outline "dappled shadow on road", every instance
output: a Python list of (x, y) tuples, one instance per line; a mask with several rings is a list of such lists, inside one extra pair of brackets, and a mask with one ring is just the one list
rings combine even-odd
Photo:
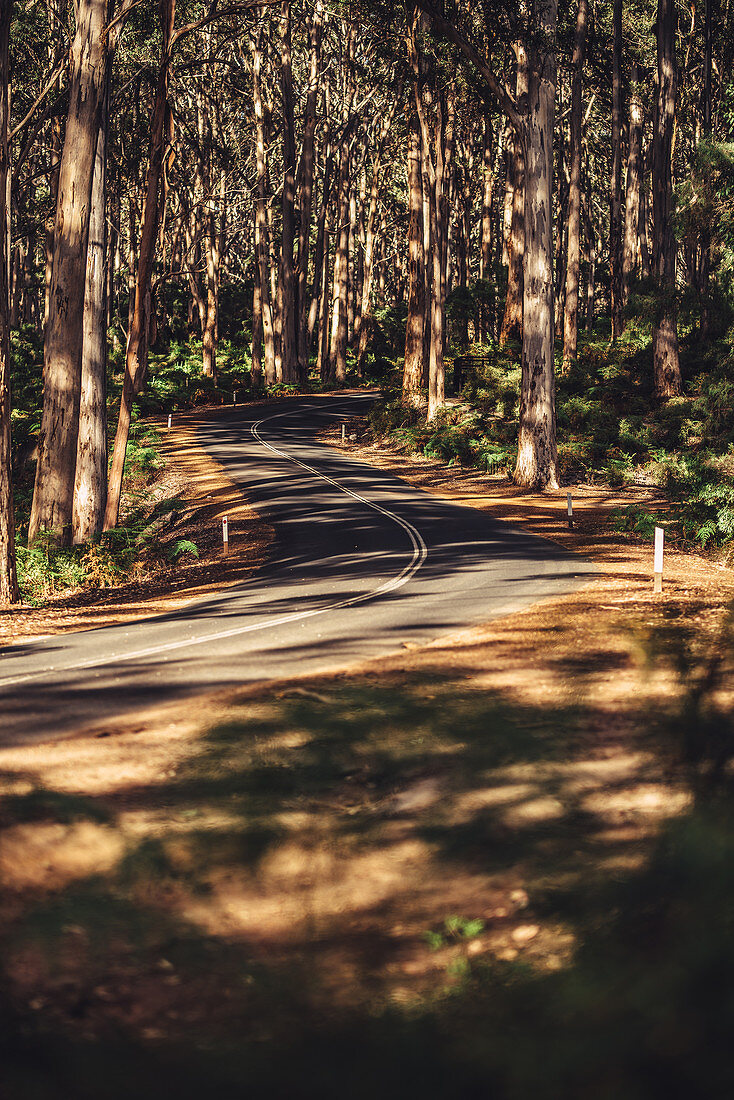
[[(687, 797), (649, 728), (649, 712), (633, 708), (612, 730), (608, 711), (581, 699), (536, 703), (478, 687), (467, 652), (463, 668), (434, 655), (432, 666), (380, 676), (329, 679), (243, 697), (183, 745), (175, 759), (146, 773), (146, 743), (114, 739), (48, 750), (69, 763), (78, 751), (96, 787), (83, 797), (47, 767), (42, 785), (24, 757), (5, 771), (0, 843), (7, 984), (14, 1013), (4, 1032), (14, 1039), (9, 1066), (21, 1096), (77, 1096), (127, 1096), (153, 1097), (162, 1086), (180, 1096), (427, 1096), (684, 1096), (701, 1080), (700, 1054), (720, 1080), (729, 1065), (709, 1044), (707, 1028), (723, 1002), (697, 999), (694, 986), (716, 957), (726, 974), (734, 965), (718, 906), (734, 897), (733, 845), (720, 821), (696, 818), (678, 823), (648, 870), (654, 835), (672, 815), (686, 813)], [(701, 922), (679, 907), (693, 889), (702, 900), (709, 937), (701, 944)], [(676, 1038), (685, 1025), (694, 1035), (687, 1048)]]

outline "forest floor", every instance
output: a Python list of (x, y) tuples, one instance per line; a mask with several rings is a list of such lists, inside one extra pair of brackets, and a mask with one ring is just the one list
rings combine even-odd
[[(273, 1073), (273, 1053), (336, 1034), (345, 1022), (384, 1011), (412, 1014), (461, 995), (481, 968), (518, 967), (516, 974), (563, 972), (607, 912), (609, 883), (622, 883), (642, 870), (661, 827), (692, 804), (674, 730), (686, 696), (685, 669), (694, 677), (719, 639), (734, 591), (734, 573), (698, 555), (668, 550), (663, 596), (652, 596), (652, 547), (609, 532), (609, 513), (630, 495), (574, 486), (575, 529), (566, 528), (566, 495), (524, 493), (505, 482), (353, 442), (344, 449), (431, 492), (457, 499), (568, 546), (598, 563), (599, 576), (582, 590), (490, 623), (333, 675), (255, 687), (157, 708), (63, 742), (0, 750), (1, 921), (7, 984), (22, 1015), (74, 1040), (126, 1035), (141, 1059), (162, 1048), (206, 1052), (238, 1042), (251, 1082)], [(208, 498), (196, 504), (207, 531), (225, 510), (242, 528), (239, 550), (222, 562), (215, 547), (162, 600), (180, 600), (236, 580), (261, 560), (269, 535), (216, 466), (177, 428), (169, 450), (187, 480)], [(117, 590), (106, 604), (68, 607), (50, 613), (43, 632), (117, 620), (126, 595)], [(148, 591), (128, 610), (135, 616), (170, 606)], [(217, 1072), (237, 1078), (242, 1066), (219, 1062)]]

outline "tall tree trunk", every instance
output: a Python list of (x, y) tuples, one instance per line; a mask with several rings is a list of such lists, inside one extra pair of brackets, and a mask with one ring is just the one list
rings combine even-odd
[(612, 159), (610, 190), (610, 234), (609, 239), (611, 328), (612, 342), (616, 342), (623, 330), (622, 229), (621, 178), (622, 153), (621, 142), (622, 108), (622, 81), (621, 72), (622, 50), (622, 0), (613, 0), (613, 52), (611, 133)]
[(649, 219), (650, 221), (648, 192), (645, 179), (645, 172), (651, 168), (652, 145), (650, 143), (647, 154), (643, 153), (642, 162), (642, 173), (640, 193), (638, 233), (640, 251), (641, 273), (643, 279), (650, 278), (652, 271), (652, 254)]
[(297, 326), (296, 279), (294, 263), (295, 223), (295, 177), (296, 171), (295, 126), (295, 113), (291, 53), (291, 0), (283, 0), (281, 7), (281, 82), (283, 117), (283, 156), (284, 178), (282, 198), (282, 230), (279, 278), (279, 311), (281, 327), (283, 382), (294, 382), (299, 380)]
[(627, 170), (623, 255), (622, 260), (622, 300), (625, 305), (628, 299), (630, 284), (637, 265), (639, 246), (639, 222), (643, 156), (642, 147), (644, 120), (644, 112), (641, 94), (639, 64), (633, 63), (631, 67), (630, 84), (629, 152)]
[(358, 297), (358, 312), (355, 330), (355, 337), (358, 341), (357, 367), (359, 375), (363, 377), (365, 364), (372, 330), (374, 265), (375, 253), (377, 212), (384, 143), (390, 129), (395, 112), (395, 104), (389, 110), (380, 127), (376, 144), (371, 181), (369, 203), (366, 220), (364, 224), (364, 249), (361, 266), (361, 278)]
[[(203, 353), (203, 374), (216, 380), (217, 376), (216, 359), (218, 339), (219, 296), (220, 272), (226, 237), (226, 178), (223, 169), (220, 175), (218, 205), (214, 200), (214, 195), (210, 196), (207, 205), (207, 231), (205, 237), (206, 267), (206, 317), (202, 341)], [(217, 205), (219, 210), (219, 217), (217, 220)]]
[(254, 228), (254, 249), (255, 255), (253, 273), (253, 311), (251, 357), (251, 382), (253, 390), (258, 391), (262, 388), (263, 382), (263, 325), (261, 287), (260, 258), (260, 244), (257, 223)]
[(89, 212), (98, 134), (107, 67), (106, 0), (78, 0), (77, 25), (70, 56), (69, 105), (60, 171), (54, 235), (53, 267), (44, 351), (44, 397), (34, 492), (29, 527), (29, 543), (33, 542), (44, 528), (66, 546), (71, 541), (82, 358), (82, 343)]
[(261, 12), (261, 20), (258, 26), (253, 44), (253, 99), (256, 128), (255, 142), (256, 150), (255, 247), (255, 262), (259, 270), (259, 297), (263, 332), (264, 378), (266, 385), (272, 385), (276, 382), (275, 339), (270, 277), (270, 239), (267, 209), (266, 125), (262, 89), (262, 77), (264, 22), (264, 14)]
[(540, 42), (534, 44), (530, 52), (526, 166), (523, 330), (522, 363), (517, 464), (514, 477), (517, 484), (540, 489), (557, 488), (559, 483), (556, 438), (554, 360), (552, 207), (554, 111), (556, 82), (556, 64), (554, 46), (556, 39), (557, 0), (537, 0), (535, 10)]
[(333, 288), (333, 308), (329, 365), (329, 376), (332, 381), (343, 382), (346, 376), (346, 358), (348, 339), (348, 256), (350, 231), (349, 210), (350, 182), (350, 154), (349, 143), (345, 136), (342, 141), (339, 175), (338, 204), (338, 221), (334, 263)]
[(658, 56), (658, 83), (653, 140), (653, 211), (655, 252), (654, 264), (659, 296), (653, 332), (654, 392), (661, 399), (679, 395), (682, 389), (677, 330), (677, 310), (675, 297), (676, 243), (673, 228), (672, 142), (674, 125), (677, 81), (675, 47), (675, 0), (658, 0), (657, 38)]
[(298, 175), (299, 185), (299, 234), (297, 270), (298, 338), (297, 354), (299, 379), (303, 382), (307, 381), (310, 349), (308, 318), (309, 314), (308, 281), (311, 225), (313, 201), (315, 137), (324, 10), (323, 0), (315, 0), (314, 11), (309, 24), (310, 51), (309, 56), (309, 80), (306, 100), (303, 141)]
[(588, 0), (579, 0), (577, 14), (574, 43), (570, 125), (570, 172), (568, 202), (566, 280), (566, 289), (564, 309), (564, 330), (563, 371), (568, 372), (576, 359), (578, 342), (578, 313), (580, 258), (581, 214), (582, 117), (582, 80), (586, 46), (588, 18)]
[(324, 231), (324, 254), (322, 268), (320, 291), (318, 337), (318, 368), (319, 378), (324, 382), (328, 381), (329, 375), (329, 345), (330, 311), (330, 258), (329, 228), (327, 224)]
[(421, 388), (425, 372), (424, 357), (425, 291), (423, 235), (423, 198), (421, 160), (421, 141), (418, 117), (415, 108), (412, 113), (412, 123), (409, 137), (408, 156), (409, 221), (408, 234), (409, 285), (402, 395), (403, 404), (417, 408), (421, 402)]
[[(12, 485), (11, 439), (10, 362), (10, 330), (8, 308), (8, 277), (7, 234), (3, 231), (0, 235), (0, 606), (16, 603), (20, 597), (16, 575), (15, 534)], [(12, 14), (12, 0), (3, 0), (0, 4), (0, 227), (6, 224), (6, 186), (9, 173), (9, 123), (10, 89), (9, 43)]]
[(313, 343), (313, 338), (320, 315), (322, 294), (323, 272), (328, 266), (328, 248), (326, 224), (331, 193), (333, 170), (333, 159), (330, 141), (327, 139), (319, 212), (317, 223), (316, 242), (314, 252), (314, 267), (313, 290), (308, 316), (307, 347), (310, 354)]
[[(504, 314), (500, 332), (500, 346), (504, 346), (511, 339), (521, 339), (523, 330), (523, 289), (525, 216), (526, 176), (525, 151), (521, 137), (513, 133), (507, 155), (511, 158), (512, 200), (510, 230), (507, 243), (508, 253), (508, 279)], [(526, 47), (523, 43), (517, 43), (515, 51), (517, 59), (516, 88), (516, 100), (521, 103), (528, 94), (528, 68)]]
[[(492, 226), (492, 215), (494, 176), (492, 160), (492, 127), (490, 118), (485, 115), (483, 129), (482, 191), (479, 279), (492, 288), (492, 247), (493, 243)], [(489, 314), (489, 303), (483, 299), (479, 308), (479, 336), (482, 341), (486, 340), (490, 333)]]
[[(712, 127), (712, 0), (705, 0), (704, 37), (704, 64), (702, 106), (703, 135), (706, 140), (711, 140)], [(700, 245), (701, 251), (700, 296), (701, 301), (700, 329), (702, 340), (708, 340), (711, 324), (710, 279), (710, 232), (707, 224), (702, 230)]]
[(105, 249), (106, 245), (106, 178), (109, 84), (108, 80), (97, 144), (89, 223), (82, 361), (81, 394), (73, 514), (73, 544), (84, 544), (98, 537), (102, 532), (107, 492), (107, 421), (106, 406), (107, 318)]
[(151, 282), (155, 244), (157, 236), (160, 210), (159, 193), (163, 169), (164, 144), (167, 116), (167, 99), (170, 64), (170, 50), (175, 18), (176, 0), (162, 0), (159, 11), (162, 35), (161, 56), (151, 117), (151, 139), (145, 199), (142, 219), (135, 291), (135, 306), (129, 334), (121, 400), (108, 485), (108, 495), (104, 524), (105, 531), (115, 527), (118, 521), (122, 482), (134, 397), (142, 388), (147, 367), (148, 340), (151, 309)]

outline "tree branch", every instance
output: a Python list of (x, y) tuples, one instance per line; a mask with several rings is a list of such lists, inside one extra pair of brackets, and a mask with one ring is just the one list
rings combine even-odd
[(456, 26), (449, 22), (440, 14), (429, 0), (414, 0), (416, 6), (427, 15), (434, 29), (447, 40), (456, 45), (465, 58), (482, 78), (520, 138), (524, 141), (525, 133), (525, 120), (512, 96), (502, 86), (500, 82), (476, 49)]
[(169, 53), (173, 51), (174, 47), (183, 36), (210, 24), (220, 19), (235, 15), (240, 15), (245, 12), (253, 9), (276, 5), (281, 0), (248, 0), (244, 3), (216, 11), (216, 0), (210, 6), (207, 15), (196, 21), (184, 25), (174, 32), (171, 39)]
[(55, 68), (41, 91), (26, 115), (10, 132), (8, 136), (9, 141), (13, 140), (29, 121), (46, 96), (53, 87), (59, 77), (67, 65), (68, 59), (65, 57), (63, 61)]

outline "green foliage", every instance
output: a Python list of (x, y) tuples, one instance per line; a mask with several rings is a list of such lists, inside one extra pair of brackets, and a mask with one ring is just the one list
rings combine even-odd
[(177, 539), (166, 555), (170, 562), (177, 562), (181, 556), (189, 554), (197, 558), (199, 557), (199, 552), (196, 544), (189, 540), (185, 539)]
[(31, 549), (19, 543), (16, 548), (19, 586), (24, 597), (33, 601), (46, 598), (60, 590), (79, 587), (83, 583), (85, 571), (81, 561), (81, 552), (77, 549), (60, 548), (57, 544), (55, 533), (42, 531)]

